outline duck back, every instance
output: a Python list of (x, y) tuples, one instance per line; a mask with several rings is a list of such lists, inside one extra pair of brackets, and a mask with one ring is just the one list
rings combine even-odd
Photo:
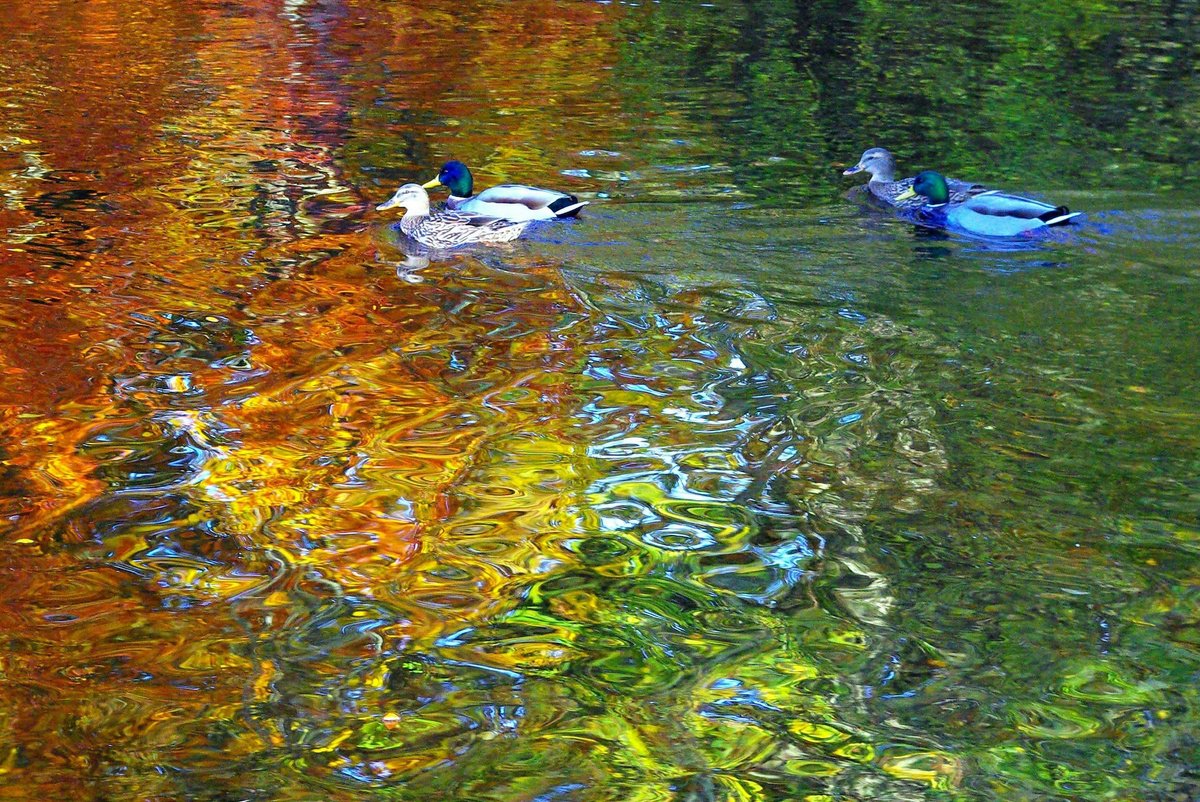
[(470, 198), (450, 197), (446, 206), (451, 209), (496, 219), (515, 221), (548, 220), (558, 217), (576, 216), (587, 202), (565, 193), (523, 185), (505, 184), (492, 187)]

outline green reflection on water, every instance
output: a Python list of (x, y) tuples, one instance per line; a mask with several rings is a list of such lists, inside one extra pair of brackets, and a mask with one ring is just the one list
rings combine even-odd
[(695, 137), (711, 129), (703, 159), (718, 159), (732, 168), (738, 184), (769, 200), (832, 197), (838, 184), (832, 164), (853, 164), (861, 150), (878, 144), (891, 148), (911, 171), (926, 166), (1042, 190), (1118, 187), (1142, 191), (1195, 188), (1200, 102), (1194, 63), (1200, 49), (1200, 11), (1171, 2), (1119, 3), (1081, 1), (1062, 4), (990, 3), (764, 2), (652, 5), (625, 18), (621, 27), (629, 41), (617, 68), (633, 83), (660, 86), (655, 94), (641, 88), (635, 97), (649, 107), (660, 104), (693, 120)]

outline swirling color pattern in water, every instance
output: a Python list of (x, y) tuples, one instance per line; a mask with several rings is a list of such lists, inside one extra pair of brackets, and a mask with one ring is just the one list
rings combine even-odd
[[(3, 798), (524, 800), (1173, 799), (1194, 790), (1196, 703), (1195, 371), (1184, 322), (1197, 301), (1194, 216), (1113, 191), (1074, 202), (1105, 212), (1068, 242), (1004, 253), (919, 235), (837, 199), (832, 154), (863, 150), (825, 99), (852, 86), (864, 124), (915, 141), (904, 97), (866, 104), (874, 79), (853, 58), (884, 65), (915, 19), (900, 10), (786, 12), (735, 3), (671, 10), (564, 1), (546, 5), (352, 0), (122, 3), (34, 0), (0, 9), (0, 225), (0, 561), (0, 773)], [(579, 222), (541, 230), (532, 242), (428, 261), (374, 222), (368, 208), (453, 155), (478, 166), (480, 185), (518, 179), (595, 199)], [(1099, 53), (1109, 27), (1148, 30), (1126, 69), (1171, 136), (1175, 108), (1152, 90), (1176, 75), (1150, 2), (1145, 17), (1095, 17), (1073, 57)], [(995, 12), (966, 5), (1010, 65), (1031, 57)], [(914, 92), (963, 111), (905, 57)], [(1027, 160), (1020, 129), (998, 144), (1007, 170)], [(961, 140), (945, 141), (956, 172), (981, 169)], [(1035, 130), (1051, 86), (1025, 85)], [(848, 57), (838, 34), (853, 22), (867, 55)], [(809, 52), (823, 24), (835, 32), (827, 60)], [(1156, 153), (1146, 180), (1167, 182)], [(762, 37), (740, 41), (747, 14)]]

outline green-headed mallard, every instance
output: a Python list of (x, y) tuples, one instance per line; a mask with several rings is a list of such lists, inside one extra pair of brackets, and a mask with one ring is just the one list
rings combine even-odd
[(908, 215), (910, 219), (924, 226), (954, 230), (973, 235), (988, 237), (1013, 237), (1067, 223), (1081, 213), (1071, 213), (1068, 208), (993, 190), (974, 194), (960, 200), (953, 200), (945, 177), (934, 171), (923, 171), (915, 177), (911, 187), (896, 197), (898, 201), (905, 202), (915, 199), (921, 204)]
[[(907, 208), (915, 208), (923, 203), (919, 200), (902, 200), (901, 196), (911, 187), (914, 178), (895, 179), (896, 167), (893, 154), (884, 148), (875, 147), (865, 151), (857, 164), (843, 171), (843, 175), (851, 175), (866, 171), (871, 177), (867, 187), (872, 196), (894, 207)], [(963, 200), (972, 194), (987, 191), (985, 186), (953, 179), (947, 179), (947, 183), (954, 200)]]
[(402, 233), (417, 242), (435, 249), (447, 249), (475, 242), (506, 242), (518, 238), (528, 226), (528, 222), (518, 222), (484, 217), (456, 211), (438, 210), (431, 211), (428, 194), (422, 186), (413, 183), (402, 185), (390, 199), (377, 207), (380, 211), (402, 206), (406, 211), (399, 224)]
[(473, 195), (473, 177), (466, 165), (459, 161), (450, 161), (444, 164), (436, 178), (423, 185), (427, 190), (442, 185), (449, 189), (450, 195), (446, 204), (447, 208), (489, 218), (515, 221), (545, 220), (576, 216), (581, 208), (588, 203), (566, 193), (518, 184), (505, 184), (487, 189), (477, 195)]

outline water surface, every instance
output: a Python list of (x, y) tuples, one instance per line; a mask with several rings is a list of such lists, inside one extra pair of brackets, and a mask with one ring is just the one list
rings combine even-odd
[[(1070, 2), (1036, 9), (1013, 3), (531, 3), (352, 0), (121, 3), (32, 0), (0, 9), (0, 566), (0, 797), (9, 798), (252, 800), (1186, 800), (1199, 794), (1200, 542), (1197, 196), (1198, 12), (1191, 4)], [(1063, 201), (1088, 212), (1086, 223), (1026, 248), (1000, 248), (919, 231), (862, 202), (839, 173), (868, 146), (884, 144), (903, 161)], [(565, 188), (593, 202), (578, 221), (537, 229), (529, 240), (428, 261), (409, 251), (371, 208), (402, 182), (427, 179), (451, 156), (474, 165), (480, 185), (512, 179)]]

